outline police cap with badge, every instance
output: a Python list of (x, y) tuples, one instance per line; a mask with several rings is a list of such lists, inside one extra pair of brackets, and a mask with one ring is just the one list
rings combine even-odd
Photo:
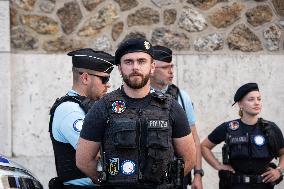
[(83, 48), (85, 49), (81, 49), (70, 52), (66, 55), (71, 56), (72, 56), (72, 63), (74, 67), (78, 68), (82, 68), (100, 72), (111, 73), (112, 69), (113, 71), (114, 61), (114, 57), (111, 55), (105, 52), (101, 51), (96, 51), (90, 48)]
[(139, 52), (143, 52), (148, 54), (152, 57), (154, 57), (153, 54), (153, 49), (152, 45), (148, 40), (141, 38), (131, 38), (133, 39), (124, 40), (126, 41), (122, 42), (118, 48), (115, 53), (115, 64), (118, 65), (120, 64), (120, 60), (123, 55), (130, 53)]
[(156, 60), (162, 61), (164, 62), (171, 63), (172, 61), (172, 50), (168, 48), (163, 46), (157, 45), (158, 46), (153, 46), (154, 58)]
[(258, 85), (255, 83), (247, 83), (243, 85), (236, 91), (236, 93), (234, 97), (234, 104), (233, 102), (232, 106), (238, 102), (245, 96), (250, 92), (253, 91), (259, 91)]

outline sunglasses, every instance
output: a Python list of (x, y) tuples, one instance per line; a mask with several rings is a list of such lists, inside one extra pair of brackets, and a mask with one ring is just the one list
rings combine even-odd
[[(86, 72), (88, 75), (95, 76), (99, 78), (100, 78), (100, 79), (102, 83), (103, 84), (107, 84), (109, 82), (110, 78), (110, 76), (102, 76), (94, 74), (88, 73)], [(80, 75), (84, 73), (83, 72), (79, 72)]]

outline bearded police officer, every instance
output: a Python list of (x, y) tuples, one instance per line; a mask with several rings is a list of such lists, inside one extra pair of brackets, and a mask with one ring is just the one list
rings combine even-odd
[[(68, 91), (66, 95), (56, 100), (50, 111), (50, 116), (49, 131), (53, 146), (55, 158), (56, 168), (58, 176), (50, 181), (50, 188), (55, 188), (57, 189), (61, 187), (69, 189), (84, 188), (84, 186), (94, 186), (94, 183), (76, 167), (75, 158), (75, 151), (85, 116), (94, 101), (106, 94), (108, 88), (110, 87), (108, 83), (114, 62), (114, 57), (107, 53), (100, 51), (95, 51), (89, 48), (74, 51), (67, 54), (72, 57), (72, 61), (73, 65), (72, 69), (73, 75), (73, 83), (72, 90)], [(63, 181), (64, 186), (61, 185)]]
[[(239, 114), (241, 118), (223, 123), (214, 130), (202, 143), (202, 154), (209, 164), (214, 168), (219, 171), (220, 182), (219, 187), (221, 189), (271, 189), (282, 180), (284, 168), (284, 139), (281, 131), (275, 123), (264, 120), (258, 116), (262, 108), (262, 104), (261, 97), (257, 83), (247, 83), (239, 88), (234, 96), (234, 100), (238, 105), (240, 109)], [(213, 147), (222, 142), (225, 141), (225, 144), (222, 150), (223, 156), (223, 163), (221, 163), (216, 159), (211, 151)], [(279, 157), (279, 162), (278, 166), (271, 163), (272, 159)]]
[[(108, 94), (94, 104), (92, 108), (86, 117), (80, 137), (76, 154), (76, 163), (79, 168), (95, 182), (102, 181), (102, 185), (108, 188), (170, 188), (174, 185), (181, 186), (182, 182), (183, 173), (187, 174), (194, 167), (196, 156), (194, 143), (185, 113), (178, 103), (169, 96), (155, 93), (150, 93), (150, 83), (149, 78), (155, 68), (155, 64), (153, 60), (153, 51), (151, 43), (144, 39), (130, 39), (125, 41), (120, 45), (115, 54), (115, 62), (125, 83), (120, 88)], [(100, 149), (102, 161), (102, 173), (96, 170), (97, 164), (96, 157)], [(174, 161), (174, 153), (180, 158)]]
[[(196, 124), (195, 125), (196, 120), (193, 109), (193, 104), (188, 94), (184, 91), (180, 89), (172, 83), (174, 75), (174, 71), (173, 67), (174, 65), (172, 62), (172, 50), (164, 46), (157, 45), (153, 47), (154, 56), (155, 64), (155, 69), (154, 73), (151, 77), (151, 88), (156, 91), (164, 93), (169, 94), (176, 100), (177, 100), (182, 107), (186, 113), (189, 124), (191, 130), (193, 135), (196, 148), (197, 156), (196, 164), (194, 167), (194, 177), (191, 188), (194, 189), (203, 189), (202, 182), (202, 177), (204, 174), (202, 167), (201, 157), (200, 142), (199, 137), (197, 133)], [(191, 173), (185, 177), (184, 182), (184, 189), (186, 189), (187, 185), (191, 183)]]

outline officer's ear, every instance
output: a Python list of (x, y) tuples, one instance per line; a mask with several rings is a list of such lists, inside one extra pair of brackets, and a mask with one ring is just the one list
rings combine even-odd
[(86, 85), (89, 81), (91, 79), (89, 75), (87, 74), (89, 73), (84, 72), (80, 75), (80, 79), (82, 83)]
[(121, 68), (121, 64), (119, 64), (118, 67), (118, 69), (120, 73), (120, 75), (122, 75)]
[(243, 109), (243, 106), (240, 100), (239, 102), (237, 102), (238, 105), (240, 109)]
[(152, 60), (151, 64), (150, 75), (153, 75), (155, 70), (156, 63), (152, 58), (151, 62)]

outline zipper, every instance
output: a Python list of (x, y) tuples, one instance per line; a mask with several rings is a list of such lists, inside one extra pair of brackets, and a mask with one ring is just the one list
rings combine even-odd
[(141, 180), (142, 178), (141, 168), (140, 166), (142, 154), (141, 153), (141, 142), (142, 126), (142, 121), (141, 117), (142, 115), (142, 111), (139, 107), (138, 112), (138, 127), (137, 131), (138, 137), (138, 180)]

